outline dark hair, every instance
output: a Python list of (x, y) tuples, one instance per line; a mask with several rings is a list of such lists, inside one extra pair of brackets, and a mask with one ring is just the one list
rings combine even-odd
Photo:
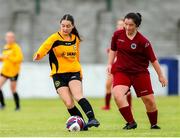
[(60, 23), (64, 20), (67, 20), (71, 22), (74, 27), (71, 32), (71, 33), (75, 35), (79, 38), (80, 42), (81, 40), (80, 36), (74, 24), (74, 20), (73, 16), (69, 14), (66, 14), (61, 18)]
[(140, 13), (129, 13), (124, 17), (124, 21), (126, 19), (132, 19), (136, 25), (136, 27), (139, 27), (141, 23), (142, 19), (142, 17)]

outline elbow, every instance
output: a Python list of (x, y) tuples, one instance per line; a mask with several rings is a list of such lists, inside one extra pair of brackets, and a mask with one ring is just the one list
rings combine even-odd
[(156, 59), (152, 60), (151, 61), (152, 65), (153, 64), (158, 62), (158, 60)]

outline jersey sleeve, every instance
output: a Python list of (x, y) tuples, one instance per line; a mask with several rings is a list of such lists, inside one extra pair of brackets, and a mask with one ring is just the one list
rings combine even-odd
[(112, 51), (116, 51), (117, 50), (117, 46), (116, 42), (117, 40), (117, 36), (116, 32), (115, 32), (112, 37), (111, 42), (111, 49)]
[(13, 49), (13, 53), (12, 54), (8, 56), (8, 59), (12, 62), (17, 63), (21, 63), (23, 60), (23, 54), (21, 48), (18, 46)]
[(152, 62), (153, 62), (157, 59), (151, 44), (148, 40), (146, 41), (145, 41), (144, 45), (145, 49), (145, 53), (148, 59)]
[(35, 54), (36, 56), (38, 54), (39, 55), (39, 59), (41, 59), (46, 55), (47, 55), (50, 50), (51, 49), (54, 42), (55, 42), (55, 38), (54, 34), (52, 35), (43, 42), (38, 50)]

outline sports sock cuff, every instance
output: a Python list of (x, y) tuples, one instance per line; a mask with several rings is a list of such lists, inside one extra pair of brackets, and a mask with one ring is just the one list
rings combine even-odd
[(77, 107), (76, 106), (72, 107), (74, 108), (68, 109), (68, 111), (71, 116), (80, 116), (82, 119), (83, 117), (81, 113)]
[(135, 122), (131, 111), (130, 106), (125, 106), (127, 107), (123, 107), (119, 109), (120, 112), (123, 117), (126, 121), (126, 122), (130, 123)]
[(151, 112), (147, 112), (147, 113), (151, 126), (158, 124), (157, 123), (158, 110)]

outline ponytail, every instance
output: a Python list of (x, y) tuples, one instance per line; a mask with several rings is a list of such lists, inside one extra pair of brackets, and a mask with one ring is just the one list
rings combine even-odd
[(81, 41), (83, 40), (81, 39), (79, 34), (75, 26), (74, 27), (71, 32), (72, 34), (76, 35), (79, 39)]

